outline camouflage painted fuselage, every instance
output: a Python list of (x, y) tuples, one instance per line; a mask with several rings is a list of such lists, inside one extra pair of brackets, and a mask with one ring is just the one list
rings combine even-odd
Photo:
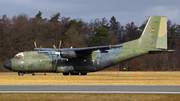
[[(148, 53), (150, 51), (147, 49), (140, 49), (133, 47), (132, 49), (128, 48), (127, 48), (123, 45), (125, 47), (113, 48), (112, 48), (108, 50), (101, 51), (99, 50), (92, 52), (92, 54), (85, 56), (87, 57), (73, 58), (63, 58), (59, 57), (56, 55), (55, 54), (56, 51), (43, 52), (35, 51), (22, 52), (24, 55), (24, 59), (19, 59), (15, 58), (11, 59), (12, 65), (12, 69), (13, 71), (28, 72), (70, 72), (91, 72), (98, 71), (117, 64), (123, 61), (125, 61), (135, 57), (143, 55)], [(56, 59), (58, 59), (57, 64), (56, 66)]]
[[(113, 63), (114, 61), (122, 51), (122, 47), (118, 48), (113, 48), (108, 50), (102, 51), (96, 51), (92, 52), (92, 54), (85, 56), (87, 57), (73, 58), (62, 58), (61, 56), (59, 57), (56, 55), (55, 54), (56, 51), (43, 52), (35, 51), (22, 52), (23, 56), (23, 59), (19, 58), (15, 58), (11, 59), (12, 66), (11, 70), (21, 72), (91, 72), (101, 70), (110, 66), (114, 65), (116, 63)], [(58, 59), (57, 64), (56, 66), (56, 59)]]

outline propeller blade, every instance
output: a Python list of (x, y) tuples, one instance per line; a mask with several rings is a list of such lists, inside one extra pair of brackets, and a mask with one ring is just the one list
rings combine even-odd
[(59, 50), (61, 46), (61, 42), (62, 42), (60, 39), (59, 48)]
[(36, 42), (34, 42), (35, 48), (37, 48)]
[[(56, 47), (57, 46), (53, 45), (54, 48), (57, 52), (54, 53), (57, 55), (56, 64), (57, 67), (58, 58), (60, 57), (60, 52), (57, 51)], [(59, 49), (58, 50), (60, 50), (61, 45), (62, 41), (60, 39), (59, 45)]]
[(54, 45), (53, 46), (53, 47), (56, 51), (56, 46)]

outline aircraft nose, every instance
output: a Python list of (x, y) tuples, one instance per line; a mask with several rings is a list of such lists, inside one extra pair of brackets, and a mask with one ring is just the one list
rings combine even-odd
[(10, 60), (4, 64), (4, 67), (10, 70), (11, 70), (12, 64), (11, 65), (11, 60)]

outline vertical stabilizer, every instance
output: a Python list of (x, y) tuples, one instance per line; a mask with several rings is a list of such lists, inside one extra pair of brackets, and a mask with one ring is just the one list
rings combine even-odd
[(163, 16), (150, 16), (150, 17), (142, 34), (139, 40), (139, 44), (141, 48), (156, 49), (167, 49), (167, 18)]

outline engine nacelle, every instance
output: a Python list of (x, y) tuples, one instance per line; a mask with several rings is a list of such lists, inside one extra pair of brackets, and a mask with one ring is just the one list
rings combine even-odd
[(65, 51), (61, 51), (60, 54), (62, 58), (77, 58), (77, 55), (74, 50), (63, 50)]

